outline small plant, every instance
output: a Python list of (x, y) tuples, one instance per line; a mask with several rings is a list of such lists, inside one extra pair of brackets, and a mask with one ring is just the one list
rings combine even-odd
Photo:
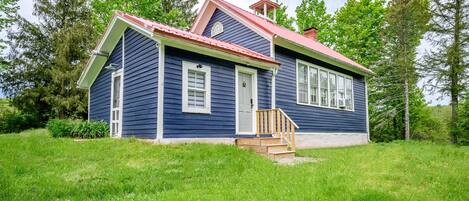
[(84, 138), (89, 139), (107, 137), (109, 136), (109, 125), (104, 122), (89, 121), (91, 122), (86, 121), (82, 121), (64, 120), (55, 119), (49, 121), (47, 125), (48, 130), (50, 131), (53, 137), (63, 137)]

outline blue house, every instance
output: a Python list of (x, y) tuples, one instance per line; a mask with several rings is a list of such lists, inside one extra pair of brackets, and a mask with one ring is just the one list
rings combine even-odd
[(253, 11), (249, 12), (222, 0), (206, 0), (190, 30), (180, 30), (121, 12), (116, 12), (91, 57), (78, 82), (79, 87), (89, 91), (89, 119), (106, 121), (111, 125), (111, 135), (115, 137), (135, 137), (164, 143), (198, 141), (221, 143), (234, 143), (237, 138), (255, 137), (280, 138), (282, 143), (294, 148), (356, 145), (367, 143), (369, 138), (368, 126), (366, 77), (374, 73), (368, 69), (316, 41), (316, 31), (313, 27), (302, 35), (283, 28), (267, 17), (267, 12), (275, 12), (278, 4), (265, 0), (261, 0), (250, 7)]

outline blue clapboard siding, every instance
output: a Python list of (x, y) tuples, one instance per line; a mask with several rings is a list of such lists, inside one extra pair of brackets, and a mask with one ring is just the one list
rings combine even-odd
[[(347, 133), (366, 132), (366, 117), (365, 88), (364, 77), (325, 63), (280, 47), (276, 47), (276, 59), (282, 63), (276, 79), (276, 103), (277, 107), (281, 108), (298, 124), (300, 128), (299, 132), (342, 132)], [(296, 58), (348, 75), (353, 76), (353, 81), (354, 100), (355, 112), (309, 106), (298, 105), (296, 95)]]
[[(164, 138), (213, 138), (234, 137), (236, 128), (235, 115), (235, 63), (205, 56), (174, 48), (166, 47), (165, 67), (164, 126)], [(211, 67), (211, 114), (204, 114), (182, 113), (182, 61), (188, 61), (203, 64)], [(258, 69), (258, 83), (259, 108), (270, 108), (270, 85), (271, 73), (264, 70)]]
[(240, 45), (247, 48), (268, 56), (270, 56), (270, 41), (253, 31), (249, 28), (218, 9), (216, 9), (205, 29), (202, 36), (211, 37), (211, 29), (214, 23), (219, 21), (223, 24), (224, 28), (224, 32), (214, 37), (216, 39), (221, 40)]
[(124, 88), (123, 111), (123, 136), (134, 136), (140, 138), (156, 138), (157, 117), (158, 73), (158, 49), (155, 41), (131, 29), (127, 29), (125, 33), (125, 43)]
[[(103, 68), (94, 82), (90, 88), (90, 100), (89, 109), (90, 113), (89, 116), (90, 120), (110, 122), (110, 112), (111, 90), (111, 81), (112, 71)], [(122, 40), (120, 40), (112, 52), (108, 60), (104, 66), (108, 66), (110, 63), (117, 64), (117, 68), (120, 69), (122, 65)]]
[(257, 69), (258, 95), (258, 109), (269, 109), (272, 107), (271, 102), (271, 95), (272, 95), (271, 91), (271, 87), (272, 81), (271, 82), (272, 75), (272, 71), (265, 70), (261, 69)]

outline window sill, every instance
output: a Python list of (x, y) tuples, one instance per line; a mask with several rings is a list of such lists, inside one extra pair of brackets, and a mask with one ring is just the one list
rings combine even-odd
[(189, 108), (185, 108), (181, 111), (184, 113), (199, 114), (211, 114), (211, 112), (210, 108), (203, 109)]
[(333, 107), (325, 106), (315, 105), (303, 103), (297, 102), (297, 105), (307, 106), (320, 108), (329, 109), (341, 111), (354, 112), (356, 111), (353, 109), (349, 110), (351, 109), (342, 109), (338, 107), (337, 108)]

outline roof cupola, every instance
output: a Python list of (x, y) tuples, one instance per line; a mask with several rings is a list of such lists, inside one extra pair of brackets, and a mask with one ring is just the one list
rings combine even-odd
[[(276, 17), (276, 13), (277, 9), (281, 6), (278, 3), (270, 1), (271, 0), (260, 0), (250, 6), (248, 7), (253, 10), (255, 14), (259, 15), (265, 18), (270, 20), (275, 21)], [(268, 15), (269, 12), (273, 12), (273, 19), (270, 19)]]

